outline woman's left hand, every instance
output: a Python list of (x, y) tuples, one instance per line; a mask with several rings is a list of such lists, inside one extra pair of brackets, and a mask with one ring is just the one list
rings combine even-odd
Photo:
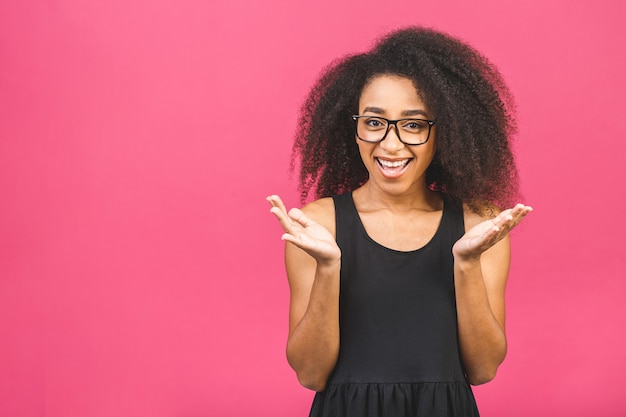
[(480, 258), (481, 254), (490, 248), (507, 235), (533, 208), (522, 204), (518, 204), (514, 207), (503, 211), (496, 217), (478, 224), (464, 234), (454, 245), (452, 250), (455, 259), (464, 260), (475, 260)]

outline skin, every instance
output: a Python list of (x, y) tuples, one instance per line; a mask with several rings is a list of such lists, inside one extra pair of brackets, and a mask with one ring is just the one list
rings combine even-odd
[[(324, 198), (308, 204), (302, 210), (294, 208), (288, 211), (279, 197), (274, 195), (267, 198), (271, 206), (270, 212), (277, 218), (284, 230), (282, 239), (286, 241), (285, 262), (291, 293), (287, 357), (301, 384), (316, 391), (323, 390), (337, 360), (339, 349), (339, 284), (341, 252), (335, 241), (335, 222), (334, 205), (331, 198)], [(506, 354), (505, 317), (504, 295), (510, 260), (510, 245), (508, 233), (533, 209), (521, 203), (490, 218), (477, 215), (466, 209), (464, 213), (466, 232), (453, 246), (454, 266), (459, 340), (462, 360), (470, 383), (476, 385), (491, 381)], [(422, 145), (406, 145), (399, 141), (396, 130), (392, 128), (381, 143), (367, 143), (356, 139), (361, 157), (369, 173), (369, 181), (352, 193), (356, 208), (369, 236), (380, 244), (396, 250), (409, 251), (423, 247), (435, 234), (443, 213), (443, 201), (440, 195), (428, 189), (425, 174), (437, 148), (435, 127), (428, 142)], [(390, 75), (382, 75), (372, 79), (362, 91), (359, 104), (359, 114), (370, 114), (391, 119), (410, 117), (433, 119), (410, 79)], [(379, 161), (406, 161), (410, 161), (403, 169), (385, 169)]]

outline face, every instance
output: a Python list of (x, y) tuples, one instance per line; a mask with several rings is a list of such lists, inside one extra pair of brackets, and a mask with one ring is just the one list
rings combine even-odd
[[(369, 143), (356, 139), (362, 159), (369, 173), (368, 183), (387, 193), (400, 194), (426, 190), (426, 170), (430, 164), (436, 151), (435, 128), (432, 128), (429, 140), (423, 145), (406, 145), (399, 140), (396, 129), (391, 126), (387, 135), (383, 141), (378, 143)], [(379, 116), (391, 120), (406, 118), (416, 118), (433, 120), (433, 115), (429, 112), (410, 79), (393, 75), (381, 75), (374, 78), (366, 85), (362, 91), (359, 103), (359, 115)]]

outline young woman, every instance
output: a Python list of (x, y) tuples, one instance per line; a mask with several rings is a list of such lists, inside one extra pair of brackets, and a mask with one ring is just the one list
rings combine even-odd
[(506, 209), (517, 196), (517, 176), (510, 144), (514, 128), (513, 102), (497, 70), (473, 48), (445, 34), (422, 28), (409, 28), (387, 35), (370, 52), (346, 57), (327, 68), (305, 102), (293, 151), (299, 165), (303, 200), (313, 188), (318, 199), (301, 209), (287, 210), (278, 196), (267, 197), (284, 231), (286, 267), (291, 293), (287, 358), (303, 386), (317, 391), (310, 416), (478, 416), (470, 385), (491, 381), (506, 354), (504, 295), (510, 260), (509, 233), (532, 209), (522, 204)]

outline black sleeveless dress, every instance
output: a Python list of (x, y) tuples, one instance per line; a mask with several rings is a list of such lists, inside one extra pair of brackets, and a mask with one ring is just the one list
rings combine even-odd
[(454, 288), (452, 246), (464, 233), (463, 213), (445, 202), (440, 226), (431, 241), (418, 250), (406, 252), (389, 249), (375, 242), (367, 235), (355, 207), (351, 193), (335, 197), (337, 242), (342, 252), (340, 283), (340, 350), (337, 362), (324, 391), (316, 393), (310, 413), (310, 417), (373, 417), (478, 416), (475, 400), (462, 368), (457, 337), (457, 324)]

